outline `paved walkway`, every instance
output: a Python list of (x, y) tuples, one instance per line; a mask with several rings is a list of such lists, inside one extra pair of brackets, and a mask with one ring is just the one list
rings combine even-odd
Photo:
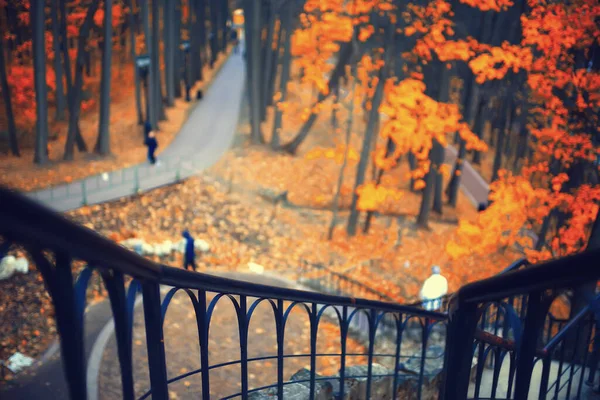
[(194, 108), (173, 142), (158, 157), (162, 164), (153, 166), (146, 163), (102, 175), (91, 176), (83, 180), (27, 194), (57, 211), (62, 212), (77, 208), (85, 204), (97, 204), (159, 187), (190, 176), (213, 165), (230, 146), (234, 137), (243, 94), (245, 75), (244, 61), (240, 54), (232, 54), (215, 78), (202, 99)]
[[(464, 163), (461, 178), (461, 189), (463, 192), (476, 207), (483, 202), (487, 204), (489, 191), (489, 185), (474, 168), (469, 162), (465, 160)], [(445, 163), (454, 165), (457, 155), (457, 150), (451, 146), (447, 146), (445, 153)]]

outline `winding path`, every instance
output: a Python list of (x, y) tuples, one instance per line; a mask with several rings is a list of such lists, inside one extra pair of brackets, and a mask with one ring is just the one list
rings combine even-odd
[(57, 211), (63, 212), (89, 204), (96, 204), (116, 199), (169, 184), (190, 176), (213, 165), (230, 146), (234, 138), (240, 110), (245, 78), (245, 69), (243, 60), (240, 54), (232, 54), (221, 69), (199, 103), (195, 105), (175, 139), (159, 156), (160, 165), (152, 165), (145, 163), (101, 175), (92, 176), (79, 181), (29, 193), (31, 197)]

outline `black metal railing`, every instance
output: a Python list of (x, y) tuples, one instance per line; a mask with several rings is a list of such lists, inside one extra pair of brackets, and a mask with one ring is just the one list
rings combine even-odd
[[(154, 263), (16, 193), (0, 188), (0, 235), (5, 243), (25, 249), (41, 274), (54, 304), (66, 381), (72, 399), (86, 399), (88, 395), (84, 339), (84, 313), (86, 306), (86, 290), (92, 275), (98, 272), (107, 291), (113, 316), (123, 399), (141, 398), (168, 399), (170, 384), (196, 374), (201, 381), (201, 397), (244, 398), (257, 391), (270, 389), (282, 400), (285, 387), (293, 383), (304, 383), (308, 388), (310, 398), (314, 398), (324, 377), (317, 375), (317, 360), (326, 357), (338, 359), (339, 373), (327, 380), (337, 382), (335, 398), (345, 398), (348, 380), (362, 379), (365, 398), (370, 398), (374, 384), (384, 378), (391, 382), (391, 398), (401, 398), (399, 387), (408, 383), (408, 390), (421, 400), (425, 390), (437, 392), (435, 377), (428, 368), (429, 362), (437, 360), (443, 368), (443, 352), (430, 351), (434, 347), (444, 347), (446, 314), (385, 302), (263, 285), (192, 272)], [(174, 295), (179, 291), (185, 292), (193, 305), (198, 333), (200, 369), (167, 378), (163, 324)], [(209, 330), (219, 329), (211, 323), (217, 304), (222, 300), (230, 301), (235, 310), (239, 340), (239, 353), (236, 360), (226, 363), (211, 362), (209, 350)], [(248, 355), (249, 326), (256, 308), (264, 302), (272, 310), (276, 330), (275, 351), (270, 355), (253, 358)], [(143, 315), (150, 385), (145, 391), (135, 390), (133, 353), (134, 305), (140, 292), (143, 299)], [(288, 319), (294, 309), (306, 311), (311, 334), (305, 339), (310, 350), (299, 354), (285, 354), (284, 339)], [(215, 370), (234, 364), (239, 366), (240, 392), (214, 394), (209, 377)], [(339, 325), (340, 352), (318, 353), (316, 344), (320, 323), (327, 319)], [(248, 369), (250, 364), (259, 360), (272, 360), (276, 365), (276, 373), (270, 386), (250, 387)], [(307, 379), (290, 382), (284, 374), (284, 362), (294, 358), (305, 358), (310, 366)], [(365, 350), (359, 354), (347, 352), (346, 345), (355, 332), (366, 332), (366, 338), (362, 338)], [(367, 359), (363, 374), (355, 375), (346, 360), (359, 355)], [(393, 345), (386, 353), (375, 352), (376, 344), (393, 336)], [(384, 373), (373, 371), (374, 363), (386, 359), (391, 367)], [(161, 287), (170, 290), (161, 296)], [(87, 265), (79, 271), (77, 265)]]
[[(590, 368), (589, 355), (598, 352), (592, 351), (595, 314), (591, 311), (593, 302), (569, 319), (557, 319), (549, 312), (554, 301), (561, 301), (566, 292), (586, 283), (595, 282), (600, 278), (600, 270), (595, 266), (600, 258), (600, 251), (594, 250), (503, 274), (464, 286), (453, 297), (450, 304), (446, 359), (447, 370), (444, 391), (444, 399), (487, 398), (510, 399), (574, 399), (585, 398), (582, 394), (585, 373), (594, 380), (595, 367)], [(486, 317), (486, 312), (494, 316), (491, 320)]]

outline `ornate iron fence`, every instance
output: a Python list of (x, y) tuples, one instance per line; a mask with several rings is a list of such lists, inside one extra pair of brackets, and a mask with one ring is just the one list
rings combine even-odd
[[(519, 270), (515, 270), (501, 275), (465, 286), (458, 291), (451, 301), (449, 314), (448, 343), (446, 350), (447, 378), (445, 382), (444, 394), (447, 399), (478, 398), (531, 399), (574, 399), (585, 398), (584, 392), (590, 389), (583, 386), (585, 373), (593, 384), (596, 366), (588, 361), (591, 353), (597, 356), (598, 350), (592, 339), (595, 328), (594, 305), (599, 303), (597, 298), (570, 319), (557, 319), (549, 311), (553, 303), (567, 291), (586, 283), (598, 281), (600, 273), (596, 266), (600, 251), (595, 250)], [(487, 314), (495, 316), (490, 323)]]
[[(0, 234), (6, 243), (21, 247), (27, 251), (43, 278), (53, 302), (66, 379), (72, 399), (87, 399), (84, 341), (84, 312), (86, 305), (86, 290), (93, 272), (98, 272), (106, 288), (114, 319), (123, 398), (135, 399), (132, 351), (134, 305), (138, 292), (142, 294), (150, 386), (139, 398), (168, 399), (169, 384), (196, 374), (202, 379), (202, 398), (211, 398), (210, 373), (231, 364), (239, 365), (241, 390), (223, 398), (247, 398), (253, 393), (270, 388), (278, 399), (282, 399), (287, 385), (302, 383), (307, 386), (310, 398), (314, 398), (324, 380), (337, 382), (334, 397), (344, 398), (349, 380), (362, 380), (366, 398), (370, 398), (374, 382), (389, 379), (393, 398), (399, 398), (397, 387), (407, 382), (417, 398), (422, 398), (425, 384), (432, 384), (427, 367), (429, 360), (439, 359), (442, 368), (443, 355), (443, 339), (447, 316), (440, 313), (384, 302), (289, 289), (239, 281), (192, 272), (157, 264), (139, 256), (19, 194), (0, 188)], [(194, 309), (200, 347), (200, 368), (171, 378), (167, 378), (163, 328), (165, 316), (173, 297), (179, 290), (186, 293)], [(209, 330), (219, 328), (210, 324), (216, 307), (221, 300), (229, 301), (235, 309), (239, 332), (239, 358), (228, 363), (212, 364), (209, 355)], [(249, 324), (257, 307), (264, 302), (272, 308), (276, 331), (276, 350), (272, 355), (255, 358), (248, 357)], [(289, 315), (295, 309), (305, 310), (310, 326), (309, 351), (301, 354), (285, 354), (284, 349), (284, 335)], [(316, 343), (320, 322), (328, 318), (339, 324), (340, 353), (317, 353)], [(278, 367), (271, 386), (249, 387), (248, 365), (259, 360), (273, 360)], [(290, 382), (284, 375), (284, 361), (301, 356), (309, 360), (310, 368), (306, 378)], [(319, 377), (316, 370), (317, 360), (322, 357), (333, 357), (339, 360), (339, 374), (332, 378)], [(346, 352), (346, 343), (359, 324), (361, 332), (366, 325), (365, 352), (358, 354)], [(375, 353), (375, 345), (378, 340), (386, 340), (388, 330), (395, 331), (393, 348), (387, 353)], [(366, 357), (367, 363), (361, 373), (347, 365), (347, 359), (359, 355)], [(392, 368), (384, 371), (375, 368), (374, 362), (380, 359), (391, 359)], [(409, 341), (417, 341), (419, 351), (415, 354), (405, 352), (403, 346)], [(429, 350), (434, 346), (432, 337), (436, 337), (436, 346), (442, 348), (436, 355)], [(168, 294), (161, 298), (161, 287), (170, 287)], [(76, 276), (78, 264), (88, 265)], [(381, 323), (390, 319), (394, 324)]]

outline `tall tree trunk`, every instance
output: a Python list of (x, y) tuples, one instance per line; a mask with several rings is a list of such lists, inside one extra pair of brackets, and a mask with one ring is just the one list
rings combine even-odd
[(157, 118), (161, 121), (166, 119), (166, 117), (163, 102), (164, 97), (163, 97), (161, 80), (160, 61), (160, 0), (152, 0), (152, 50), (151, 54), (152, 58), (152, 64), (154, 64), (156, 72), (153, 77), (153, 81), (154, 99), (157, 100), (152, 104), (154, 105)]
[(251, 97), (250, 109), (252, 116), (251, 120), (252, 128), (251, 136), (254, 143), (263, 143), (264, 139), (261, 129), (261, 92), (262, 88), (261, 81), (261, 77), (262, 61), (260, 56), (261, 50), (261, 1), (254, 1), (251, 10), (251, 47), (249, 53), (251, 53), (251, 86), (250, 99)]
[(20, 156), (17, 138), (17, 133), (12, 106), (11, 92), (7, 77), (6, 66), (4, 55), (4, 41), (3, 37), (0, 37), (0, 86), (3, 97), (8, 126), (9, 140), (9, 144), (11, 151), (14, 156)]
[(85, 62), (85, 49), (94, 15), (98, 8), (99, 4), (99, 0), (93, 0), (88, 7), (83, 23), (81, 26), (79, 34), (75, 70), (75, 80), (72, 91), (72, 103), (69, 118), (69, 125), (67, 139), (65, 146), (64, 160), (73, 160), (73, 147), (78, 127), (77, 127), (81, 109), (81, 98), (83, 82), (83, 70)]
[[(409, 164), (409, 166), (411, 173), (417, 168), (417, 162), (416, 157), (413, 152), (409, 152), (408, 155), (407, 159)], [(410, 183), (410, 191), (415, 192), (414, 186), (415, 182), (415, 178), (411, 176)]]
[[(215, 63), (218, 53), (219, 41), (218, 37), (219, 33), (219, 20), (218, 15), (219, 13), (218, 8), (219, 10), (218, 0), (213, 0), (211, 3), (209, 0), (210, 8), (210, 21), (211, 37), (210, 41), (211, 55), (211, 60), (210, 65), (212, 69)], [(252, 6), (251, 8), (253, 9), (256, 7)], [(259, 1), (255, 3), (261, 3)], [(250, 18), (249, 16), (246, 18)], [(260, 8), (260, 6), (257, 7)]]
[(344, 156), (337, 184), (336, 192), (332, 202), (332, 217), (328, 231), (327, 239), (331, 240), (333, 236), (333, 232), (337, 223), (338, 212), (339, 208), (339, 200), (343, 184), (345, 171), (347, 164), (350, 141), (353, 124), (354, 112), (354, 97), (356, 84), (356, 80), (353, 79), (351, 91), (351, 98), (348, 113), (349, 111), (345, 135), (345, 143)]
[(504, 142), (506, 136), (506, 132), (507, 126), (510, 126), (510, 117), (509, 117), (511, 110), (510, 99), (506, 99), (505, 103), (501, 109), (500, 118), (505, 118), (505, 121), (500, 121), (499, 128), (497, 132), (497, 138), (493, 168), (491, 182), (493, 182), (498, 179), (498, 172), (502, 165), (502, 161)]
[[(439, 142), (434, 141), (433, 146), (433, 150), (435, 153), (435, 164), (436, 168), (434, 169), (435, 179), (435, 184), (433, 204), (433, 211), (441, 215), (443, 212), (443, 176), (440, 169), (444, 162), (445, 149)], [(449, 84), (452, 71), (442, 64), (442, 75), (438, 95), (438, 101), (444, 103), (448, 102), (449, 98)]]
[(273, 1), (269, 1), (268, 11), (267, 33), (265, 45), (265, 50), (263, 74), (261, 85), (262, 93), (261, 98), (262, 102), (261, 113), (261, 121), (265, 122), (266, 116), (266, 110), (270, 101), (269, 99), (270, 95), (269, 91), (270, 85), (270, 80), (272, 63), (272, 59), (274, 55), (272, 44), (274, 39), (276, 15), (275, 8)]
[(102, 62), (100, 103), (99, 130), (97, 140), (95, 147), (95, 152), (102, 155), (110, 154), (110, 105), (111, 101), (110, 97), (111, 87), (112, 44), (112, 0), (104, 0), (105, 9), (104, 16), (104, 47), (102, 57)]
[[(353, 45), (351, 41), (347, 43), (342, 43), (339, 54), (338, 61), (332, 73), (328, 84), (329, 90), (326, 95), (319, 91), (316, 104), (318, 104), (325, 100), (334, 89), (337, 82), (339, 82), (339, 78), (343, 75), (345, 67), (350, 61), (353, 51)], [(283, 146), (283, 149), (290, 154), (295, 154), (298, 148), (306, 138), (317, 119), (318, 114), (312, 111), (316, 107), (311, 107), (311, 113), (297, 135), (290, 142)], [(356, 29), (353, 36), (356, 34)]]
[[(466, 142), (461, 138), (459, 138), (459, 147), (457, 156), (446, 192), (448, 197), (448, 203), (451, 207), (455, 207), (457, 203), (459, 189), (460, 187), (462, 172), (466, 155)], [(479, 96), (474, 93), (476, 90), (471, 72), (466, 79), (463, 105), (464, 103), (465, 120), (473, 126), (474, 109), (477, 105)]]
[(30, 3), (30, 16), (32, 36), (33, 63), (34, 65), (34, 80), (36, 104), (36, 133), (34, 162), (38, 164), (45, 164), (48, 160), (47, 148), (48, 132), (48, 119), (47, 115), (48, 111), (47, 98), (46, 67), (45, 40), (44, 29), (45, 23), (44, 6), (43, 2), (35, 1)]
[(127, 0), (126, 5), (129, 10), (128, 14), (129, 34), (130, 38), (131, 46), (130, 52), (132, 60), (132, 65), (134, 73), (135, 96), (136, 110), (139, 125), (143, 125), (144, 121), (141, 98), (140, 75), (139, 77), (138, 69), (136, 66), (136, 44), (135, 25), (136, 27), (135, 17), (132, 0)]
[[(281, 96), (280, 101), (285, 103), (287, 96), (287, 86), (290, 79), (291, 65), (292, 58), (291, 55), (291, 38), (293, 33), (293, 29), (292, 25), (293, 21), (292, 7), (288, 6), (286, 11), (285, 22), (285, 35), (284, 52), (282, 62), (280, 80), (280, 90)], [(274, 149), (279, 149), (280, 145), (280, 132), (282, 124), (282, 119), (283, 115), (281, 110), (277, 107), (275, 107), (275, 113), (271, 143), (271, 147)]]
[[(70, 114), (73, 110), (74, 98), (70, 56), (69, 53), (69, 40), (67, 34), (66, 22), (68, 15), (66, 8), (66, 0), (59, 0), (60, 18), (60, 26), (61, 44), (60, 46), (62, 53), (63, 64), (67, 89), (67, 103)], [(75, 129), (75, 142), (79, 151), (83, 152), (88, 150), (80, 131), (78, 118), (77, 118)]]
[(379, 117), (379, 109), (382, 100), (385, 83), (389, 75), (389, 67), (391, 56), (393, 52), (393, 40), (395, 33), (395, 26), (391, 25), (387, 27), (386, 42), (384, 60), (384, 66), (379, 69), (379, 79), (373, 96), (363, 144), (357, 169), (355, 184), (353, 188), (351, 207), (347, 227), (347, 233), (350, 237), (355, 235), (359, 216), (359, 210), (357, 209), (358, 197), (357, 190), (364, 182), (365, 175), (370, 156), (370, 149)]
[[(431, 204), (433, 199), (435, 187), (435, 170), (439, 167), (437, 164), (438, 160), (437, 151), (430, 151), (430, 167), (425, 179), (426, 186), (423, 190), (422, 200), (419, 213), (417, 219), (417, 225), (420, 227), (427, 227), (431, 208)], [(437, 140), (434, 146), (441, 146)]]
[(152, 128), (156, 130), (158, 123), (158, 118), (156, 102), (160, 101), (160, 97), (157, 97), (155, 87), (156, 75), (159, 74), (158, 64), (155, 63), (155, 59), (153, 56), (154, 47), (150, 29), (148, 0), (140, 0), (141, 8), (143, 31), (144, 29), (145, 48), (150, 61), (149, 69), (145, 84), (147, 101), (147, 114), (146, 119), (149, 121)]
[[(363, 229), (363, 233), (368, 233), (371, 225), (372, 219), (374, 215), (374, 211), (370, 210), (367, 213), (367, 214)], [(386, 146), (385, 158), (390, 157), (394, 150), (395, 145), (392, 139), (388, 139)], [(376, 177), (376, 185), (380, 184), (385, 171), (382, 169), (378, 169)]]
[(221, 50), (223, 52), (225, 52), (227, 48), (228, 38), (227, 22), (229, 18), (229, 11), (228, 0), (221, 0), (222, 7), (221, 10), (222, 35)]
[(206, 46), (207, 42), (206, 37), (206, 5), (205, 0), (192, 0), (196, 6), (196, 24), (198, 28), (198, 34), (199, 58), (198, 70), (199, 72), (197, 78), (201, 80), (203, 79), (202, 73), (203, 63), (207, 63)]
[(444, 155), (445, 149), (439, 142), (435, 141), (434, 142), (432, 151), (435, 153), (435, 164), (431, 167), (435, 166), (436, 167), (433, 172), (435, 177), (434, 181), (435, 183), (434, 196), (432, 208), (433, 211), (441, 215), (443, 212), (443, 176), (440, 170), (444, 160)]
[(58, 5), (58, 0), (53, 0), (50, 9), (51, 13), (52, 27), (53, 47), (54, 57), (53, 61), (54, 67), (56, 91), (56, 111), (55, 120), (62, 121), (65, 117), (65, 112), (66, 102), (63, 84), (60, 44), (60, 25), (58, 13), (59, 6)]
[(277, 73), (277, 66), (279, 62), (281, 51), (282, 41), (282, 37), (283, 27), (282, 29), (283, 20), (280, 18), (279, 28), (277, 32), (277, 37), (274, 55), (271, 60), (270, 70), (270, 74), (268, 75), (267, 88), (267, 105), (272, 107), (273, 103), (273, 98), (275, 94), (275, 84)]
[(174, 42), (174, 28), (175, 0), (167, 0), (164, 2), (163, 13), (163, 40), (165, 72), (166, 102), (168, 107), (172, 107), (174, 104), (174, 97), (175, 76), (174, 72), (175, 56), (175, 49), (180, 47)]
[(193, 21), (193, 12), (191, 0), (187, 0), (188, 6), (188, 20), (184, 23), (190, 39), (190, 46), (189, 53), (187, 57), (181, 48), (183, 23), (183, 11), (182, 9), (184, 4), (182, 0), (176, 0), (173, 23), (175, 48), (174, 53), (174, 98), (181, 98), (182, 94), (181, 87), (182, 76), (186, 85), (196, 81), (193, 77), (198, 75), (190, 71), (187, 76), (183, 75), (182, 71), (192, 70), (191, 66), (196, 59), (195, 69), (200, 67), (198, 65), (199, 57), (195, 57), (199, 52), (197, 36), (193, 30), (197, 28)]

